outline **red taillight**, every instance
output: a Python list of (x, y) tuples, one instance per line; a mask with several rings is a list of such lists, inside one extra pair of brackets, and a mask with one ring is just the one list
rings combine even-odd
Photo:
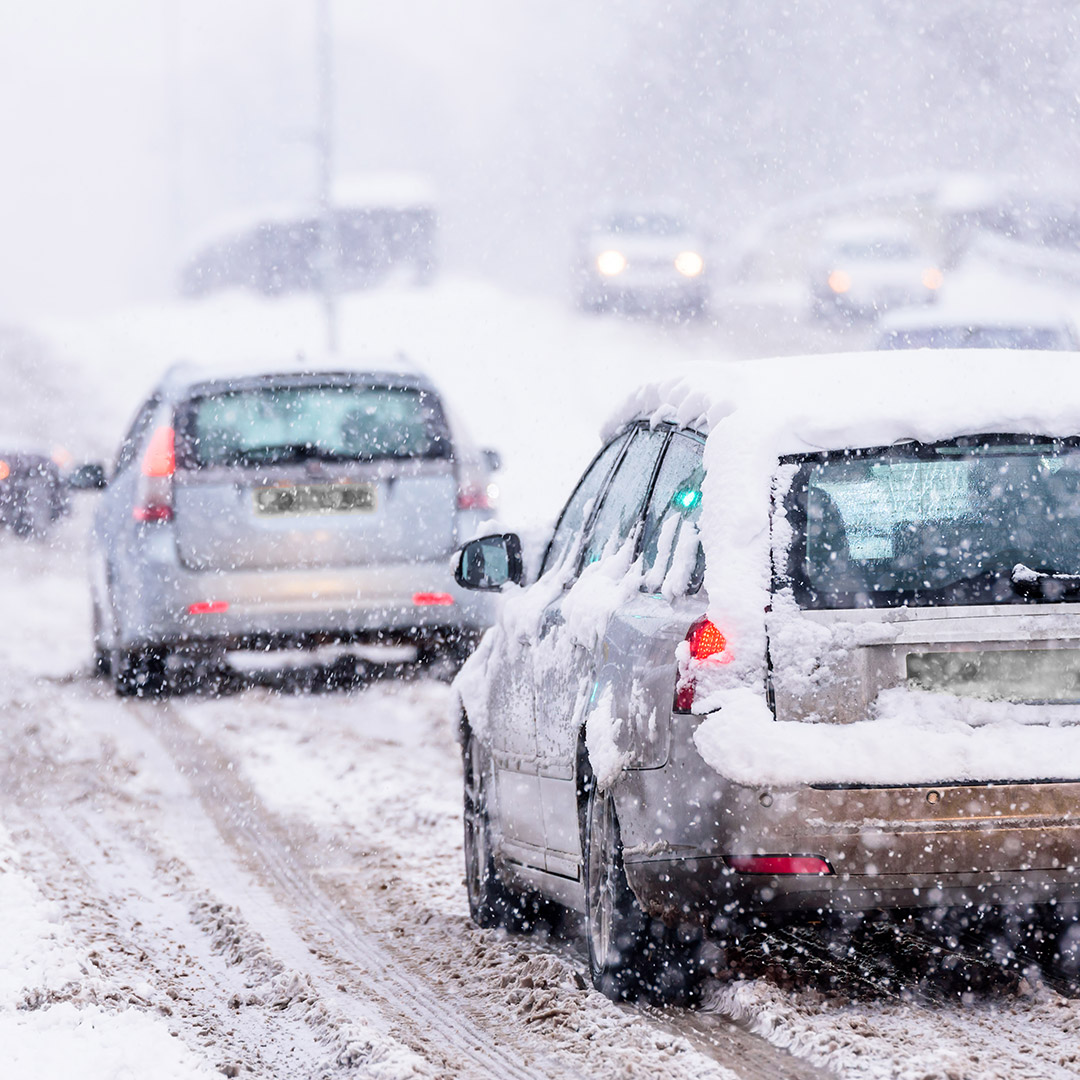
[(175, 471), (175, 435), (172, 427), (163, 425), (155, 430), (144, 454), (141, 470), (145, 477), (171, 477)]
[(772, 875), (828, 875), (834, 872), (826, 860), (817, 856), (795, 855), (752, 855), (750, 856), (727, 856), (725, 860), (730, 868), (738, 873)]
[(689, 647), (690, 666), (680, 666), (679, 677), (673, 705), (674, 712), (687, 713), (692, 712), (695, 692), (693, 664), (708, 661), (715, 664), (727, 664), (733, 659), (727, 648), (726, 638), (716, 625), (703, 615), (691, 625), (685, 640)]
[(205, 601), (190, 604), (188, 608), (188, 613), (193, 615), (212, 614), (224, 613), (229, 607), (228, 601)]
[(418, 592), (413, 595), (413, 604), (419, 606), (447, 606), (454, 604), (454, 599), (452, 595), (447, 593), (429, 592)]
[(690, 657), (695, 660), (703, 660), (723, 652), (726, 648), (726, 639), (720, 630), (707, 617), (702, 617), (691, 626), (686, 639), (690, 647)]
[(457, 510), (491, 510), (491, 501), (485, 488), (477, 486), (463, 486), (458, 489), (457, 502)]
[(175, 470), (175, 435), (172, 426), (162, 425), (154, 431), (142, 459), (136, 504), (132, 511), (133, 518), (140, 523), (163, 522), (171, 521), (173, 517), (172, 494), (172, 480)]

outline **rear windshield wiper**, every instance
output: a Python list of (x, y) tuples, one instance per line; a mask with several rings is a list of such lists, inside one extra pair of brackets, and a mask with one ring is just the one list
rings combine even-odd
[(1020, 595), (1033, 596), (1054, 600), (1070, 595), (1080, 594), (1080, 574), (1072, 574), (1038, 570), (1029, 567), (1022, 563), (1018, 563), (1013, 567), (1010, 577), (1014, 590)]
[(229, 457), (229, 463), (258, 465), (267, 464), (277, 464), (312, 460), (327, 461), (339, 461), (354, 460), (351, 456), (339, 454), (308, 443), (298, 443), (248, 447), (234, 451)]

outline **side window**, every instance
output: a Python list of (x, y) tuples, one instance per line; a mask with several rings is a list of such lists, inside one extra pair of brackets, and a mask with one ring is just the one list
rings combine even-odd
[(667, 430), (639, 429), (622, 460), (591, 528), (586, 543), (584, 559), (585, 564), (596, 562), (627, 539), (638, 522), (653, 475), (657, 460), (667, 437)]
[(695, 583), (700, 587), (699, 547), (696, 524), (701, 511), (704, 443), (698, 437), (677, 433), (672, 436), (660, 466), (647, 509), (643, 536), (642, 563), (645, 590), (652, 592), (665, 591), (673, 595), (692, 590)]
[(149, 426), (161, 403), (160, 398), (156, 394), (146, 401), (139, 409), (128, 431), (122, 440), (114, 466), (114, 474), (118, 474), (127, 467), (136, 455), (143, 435)]
[(603, 449), (586, 472), (562, 512), (544, 558), (541, 574), (558, 565), (574, 549), (589, 515), (610, 473), (630, 436), (630, 432), (624, 432)]

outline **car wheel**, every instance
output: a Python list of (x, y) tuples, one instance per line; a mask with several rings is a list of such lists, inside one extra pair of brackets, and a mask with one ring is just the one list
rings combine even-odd
[(128, 650), (114, 650), (109, 660), (115, 691), (120, 697), (157, 697), (163, 694), (167, 686), (166, 667), (166, 651), (159, 648), (144, 648)]
[(697, 984), (696, 969), (697, 943), (680, 941), (677, 932), (646, 913), (629, 887), (623, 863), (621, 836), (614, 801), (609, 791), (600, 789), (591, 781), (586, 796), (584, 843), (585, 932), (593, 985), (613, 1000), (630, 1000), (642, 996), (657, 1002), (685, 1001), (693, 996)]
[(487, 928), (501, 926), (514, 932), (528, 932), (535, 927), (541, 916), (542, 904), (533, 894), (521, 894), (503, 884), (498, 877), (495, 865), (486, 802), (482, 752), (471, 730), (466, 725), (463, 740), (464, 803), (464, 844), (466, 885), (470, 916), (478, 926)]

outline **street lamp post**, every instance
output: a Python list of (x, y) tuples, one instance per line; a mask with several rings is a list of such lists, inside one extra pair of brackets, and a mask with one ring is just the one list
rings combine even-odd
[(333, 32), (330, 0), (316, 0), (317, 6), (318, 126), (317, 136), (319, 184), (319, 277), (325, 319), (326, 347), (329, 354), (336, 354), (339, 345), (337, 291), (338, 246), (333, 197), (334, 110)]

